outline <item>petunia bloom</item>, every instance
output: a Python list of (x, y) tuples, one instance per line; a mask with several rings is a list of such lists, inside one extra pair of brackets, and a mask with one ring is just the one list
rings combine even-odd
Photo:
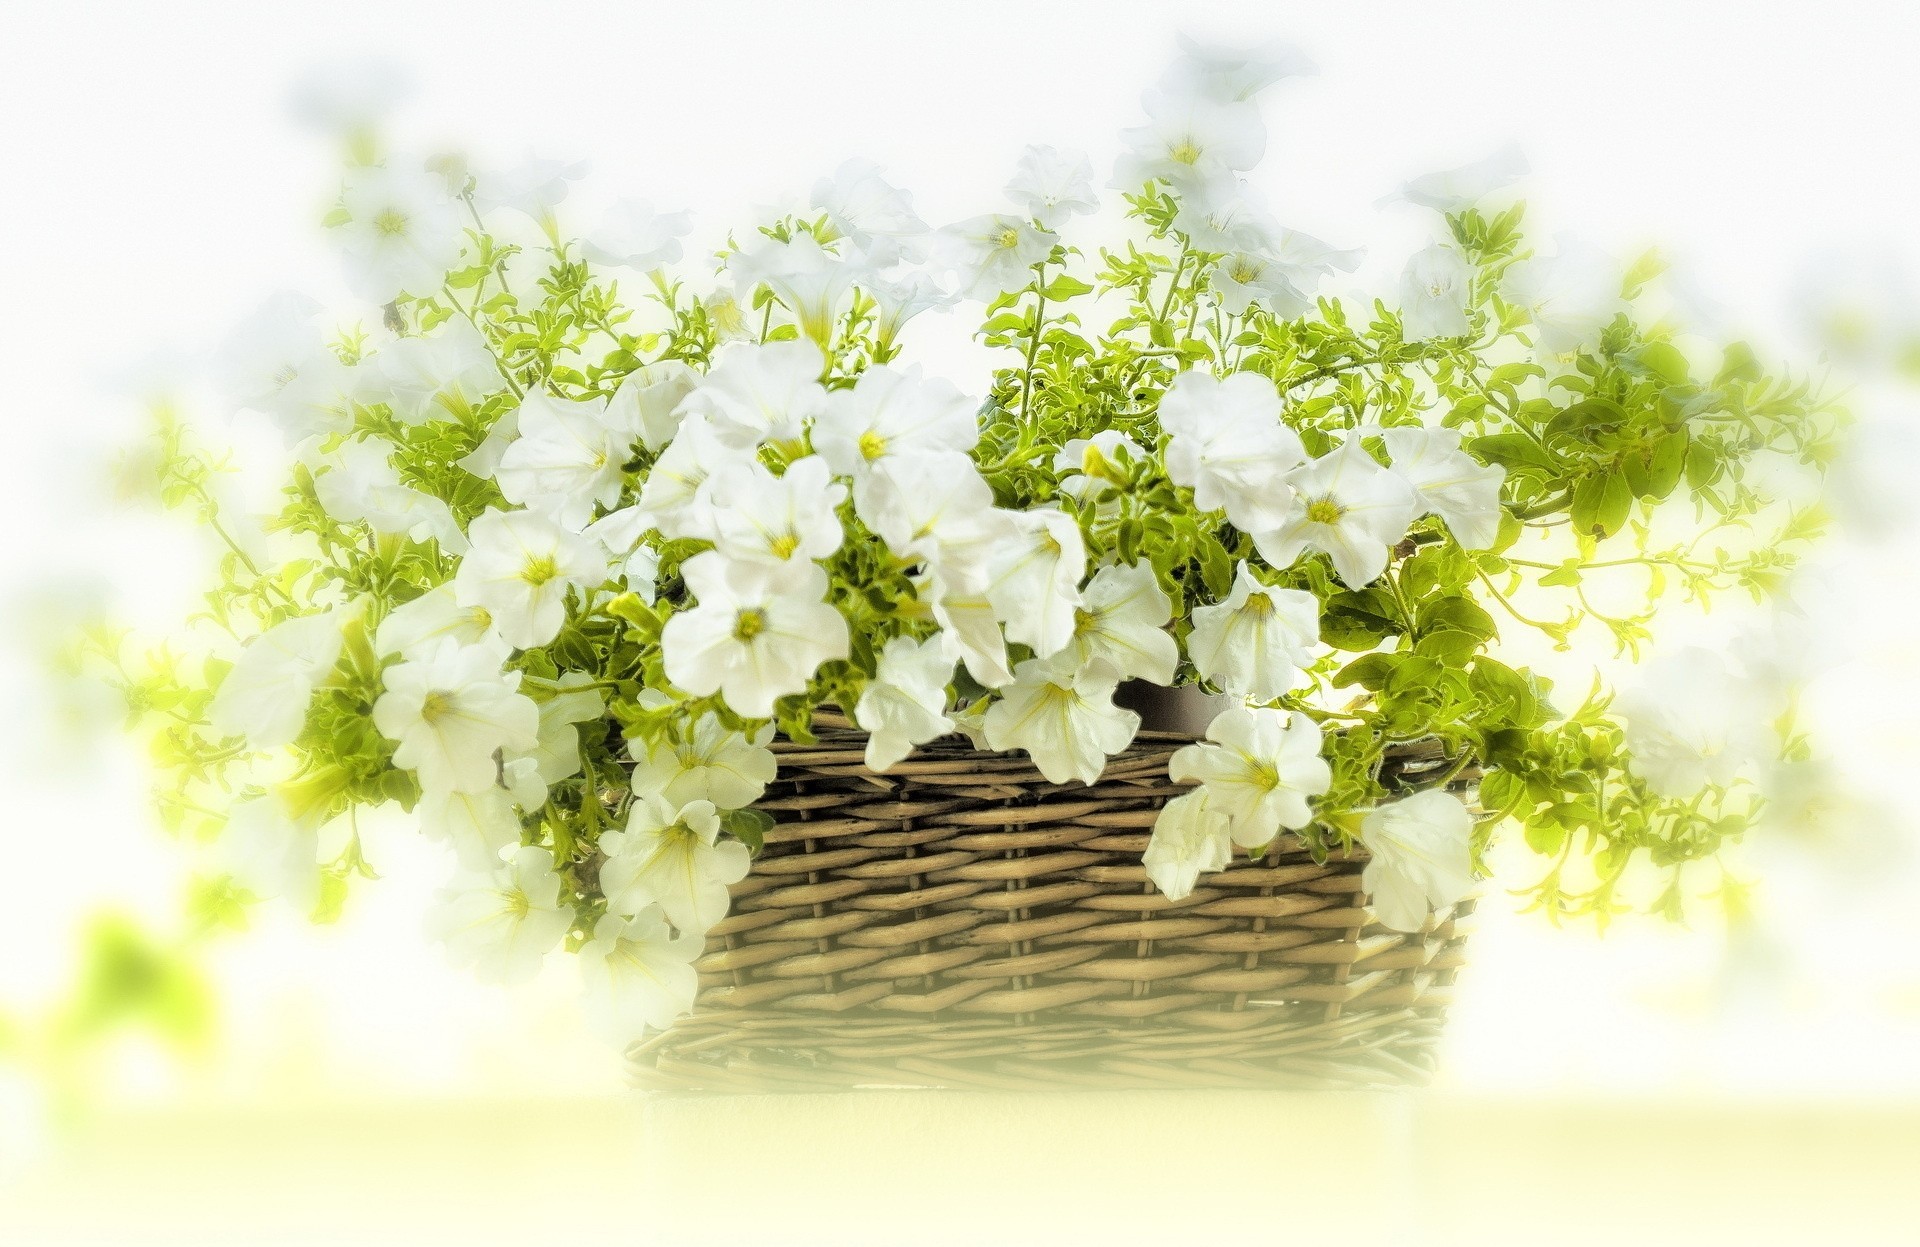
[(632, 802), (625, 830), (604, 832), (598, 844), (606, 859), (600, 869), (600, 884), (612, 912), (633, 915), (656, 903), (676, 929), (684, 933), (702, 933), (726, 915), (729, 903), (727, 886), (746, 876), (750, 857), (747, 847), (736, 840), (720, 840), (720, 824), (713, 804), (700, 799), (677, 807), (660, 796), (639, 796)]
[(1057, 658), (1052, 660), (1030, 659), (1014, 667), (1012, 683), (985, 713), (984, 732), (992, 750), (1024, 749), (1047, 780), (1058, 785), (1074, 779), (1090, 786), (1099, 779), (1108, 757), (1127, 748), (1140, 724), (1138, 713), (1115, 706), (1112, 698), (1119, 679), (1110, 666), (1096, 662), (1083, 668)]
[(1428, 790), (1381, 806), (1363, 817), (1360, 840), (1371, 856), (1361, 877), (1375, 915), (1383, 926), (1400, 931), (1418, 931), (1425, 925), (1431, 910), (1452, 905), (1469, 893), (1474, 883), (1471, 856), (1472, 816), (1460, 799), (1444, 791)]
[(666, 674), (677, 686), (699, 697), (719, 692), (736, 713), (749, 718), (770, 717), (775, 699), (801, 692), (822, 663), (848, 657), (850, 637), (844, 616), (823, 600), (829, 588), (825, 574), (812, 562), (779, 565), (731, 560), (716, 551), (706, 551), (684, 562), (681, 574), (698, 605), (675, 614), (666, 622), (661, 643)]
[(1253, 850), (1270, 843), (1282, 829), (1300, 829), (1313, 820), (1308, 798), (1325, 794), (1331, 785), (1331, 768), (1321, 755), (1322, 730), (1303, 712), (1235, 707), (1218, 714), (1207, 729), (1207, 742), (1181, 747), (1169, 762), (1169, 775), (1174, 781), (1204, 783), (1211, 807), (1230, 819), (1233, 843)]
[(1199, 674), (1225, 692), (1263, 702), (1275, 700), (1298, 686), (1319, 637), (1319, 601), (1310, 592), (1269, 586), (1259, 581), (1245, 562), (1240, 563), (1229, 597), (1222, 603), (1193, 607), (1188, 652)]
[(953, 674), (955, 660), (935, 637), (920, 642), (903, 635), (888, 640), (880, 655), (875, 678), (864, 689), (854, 709), (854, 721), (869, 735), (865, 753), (866, 765), (874, 771), (884, 771), (907, 756), (914, 747), (953, 731), (955, 726), (946, 713), (948, 684)]

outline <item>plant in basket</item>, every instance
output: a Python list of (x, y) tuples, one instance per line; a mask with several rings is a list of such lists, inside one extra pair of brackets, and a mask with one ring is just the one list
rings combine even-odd
[[(450, 878), (433, 920), (454, 959), (499, 983), (527, 979), (558, 950), (577, 958), (591, 1017), (658, 1084), (712, 1087), (1398, 1082), (1423, 1072), (1489, 838), (1519, 836), (1547, 863), (1530, 891), (1549, 914), (1610, 914), (1636, 898), (1677, 913), (1688, 870), (1746, 831), (1763, 801), (1757, 764), (1802, 748), (1786, 715), (1715, 655), (1681, 661), (1660, 698), (1550, 682), (1526, 656), (1549, 649), (1637, 657), (1664, 602), (1774, 591), (1824, 519), (1770, 482), (1784, 463), (1817, 480), (1843, 419), (1809, 384), (1766, 370), (1743, 345), (1709, 348), (1662, 319), (1659, 266), (1529, 239), (1509, 157), (1409, 183), (1395, 211), (1425, 214), (1431, 236), (1377, 299), (1356, 293), (1361, 253), (1280, 225), (1245, 179), (1266, 144), (1258, 96), (1302, 67), (1293, 55), (1185, 47), (1104, 178), (1084, 155), (1032, 147), (978, 216), (935, 230), (871, 164), (845, 163), (791, 212), (732, 234), (713, 258), (683, 255), (690, 219), (629, 200), (576, 220), (570, 193), (583, 168), (539, 159), (502, 171), (396, 153), (357, 133), (328, 223), (361, 306), (342, 320), (293, 295), (263, 306), (220, 354), (234, 403), (284, 433), (288, 473), (279, 509), (260, 527), (218, 500), (225, 461), (164, 414), (151, 464), (166, 500), (196, 510), (227, 548), (199, 638), (125, 667), (117, 640), (95, 642), (153, 724), (170, 821), (218, 861), (220, 904), (279, 895), (325, 919), (367, 866), (355, 812), (394, 803), (449, 851)], [(914, 363), (903, 326), (953, 304), (977, 321), (993, 370), (950, 380)]]

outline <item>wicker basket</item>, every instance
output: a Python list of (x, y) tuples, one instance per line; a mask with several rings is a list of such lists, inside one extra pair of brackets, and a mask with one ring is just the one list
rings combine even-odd
[[(1283, 837), (1262, 860), (1239, 859), (1176, 903), (1148, 883), (1140, 859), (1158, 808), (1184, 789), (1167, 779), (1168, 757), (1191, 736), (1143, 732), (1093, 787), (1049, 784), (1023, 756), (975, 752), (962, 737), (938, 740), (882, 776), (863, 766), (864, 735), (832, 727), (813, 746), (776, 742), (781, 774), (760, 805), (777, 819), (749, 876), (733, 888), (734, 911), (710, 933), (696, 1012), (632, 1050), (636, 1082), (647, 1088), (735, 1092), (816, 1091), (879, 1086), (970, 1088), (1388, 1086), (1419, 1082), (1428, 1074), (1470, 902), (1434, 916), (1425, 932), (1404, 935), (1370, 924), (1361, 893), (1362, 853), (1314, 864), (1297, 838)], [(1388, 756), (1386, 782), (1412, 788), (1435, 782), (1445, 765), (1433, 746), (1407, 745)]]

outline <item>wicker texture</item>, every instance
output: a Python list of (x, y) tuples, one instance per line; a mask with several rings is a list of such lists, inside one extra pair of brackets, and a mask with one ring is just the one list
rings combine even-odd
[[(1361, 893), (1362, 853), (1315, 864), (1297, 839), (1285, 836), (1260, 861), (1241, 857), (1176, 903), (1148, 883), (1140, 858), (1159, 807), (1185, 789), (1167, 779), (1168, 758), (1191, 738), (1143, 732), (1094, 786), (1049, 784), (1024, 757), (976, 752), (961, 737), (936, 741), (882, 776), (863, 767), (864, 735), (830, 728), (811, 746), (777, 742), (781, 775), (759, 805), (777, 820), (750, 875), (733, 888), (734, 911), (709, 934), (696, 1013), (633, 1049), (635, 1076), (642, 1087), (723, 1091), (815, 1091), (867, 1086), (986, 1088), (1399, 1085), (1424, 1079), (1464, 935), (1465, 902), (1409, 935), (1370, 924)], [(1405, 746), (1388, 757), (1386, 780), (1410, 788), (1434, 783), (1443, 764), (1435, 749)]]

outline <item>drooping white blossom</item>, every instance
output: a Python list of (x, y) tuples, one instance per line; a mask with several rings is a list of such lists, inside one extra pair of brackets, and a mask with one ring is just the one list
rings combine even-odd
[(422, 170), (365, 165), (349, 170), (341, 201), (347, 220), (337, 228), (348, 284), (358, 296), (376, 304), (388, 303), (403, 294), (421, 297), (434, 293), (445, 283), (447, 272), (458, 264), (465, 236), (455, 206), (443, 180)]
[(819, 381), (827, 366), (820, 349), (808, 340), (796, 339), (762, 344), (736, 344), (723, 351), (714, 367), (681, 405), (684, 412), (704, 414), (715, 437), (728, 446), (742, 451), (767, 444), (798, 444), (808, 424), (826, 407), (826, 391)]
[(1265, 585), (1255, 577), (1248, 563), (1239, 564), (1230, 594), (1224, 602), (1194, 607), (1187, 651), (1199, 674), (1225, 692), (1263, 702), (1275, 700), (1298, 686), (1319, 638), (1319, 602), (1310, 592)]
[(769, 718), (775, 699), (803, 691), (821, 663), (848, 657), (850, 637), (844, 616), (824, 600), (829, 586), (825, 575), (815, 563), (773, 563), (732, 561), (714, 550), (691, 557), (682, 566), (682, 577), (698, 604), (669, 618), (661, 635), (665, 673), (677, 686), (699, 697), (720, 693), (736, 713), (749, 718)]
[(1085, 153), (1035, 145), (1024, 150), (1013, 178), (1006, 187), (1007, 196), (1044, 230), (1058, 231), (1073, 215), (1096, 212), (1099, 205), (1093, 186), (1093, 166)]
[(986, 214), (950, 225), (937, 232), (934, 254), (945, 267), (958, 275), (963, 293), (970, 299), (989, 301), (1007, 291), (1022, 289), (1034, 279), (1033, 267), (1050, 256), (1059, 239), (1053, 232), (1038, 228), (1024, 218), (1006, 214)]
[(606, 857), (598, 877), (611, 912), (636, 915), (657, 904), (678, 932), (703, 933), (727, 914), (729, 900), (726, 886), (743, 878), (749, 867), (749, 849), (737, 840), (720, 840), (721, 826), (714, 805), (701, 799), (677, 807), (660, 796), (636, 796), (631, 804), (625, 830), (603, 832), (598, 845)]
[(591, 521), (595, 506), (611, 506), (620, 496), (624, 480), (623, 466), (631, 452), (634, 437), (610, 419), (606, 400), (572, 400), (537, 392), (526, 395), (518, 407), (518, 437), (506, 448), (494, 476), (506, 498), (552, 517), (563, 527), (577, 533)]
[(1484, 549), (1493, 545), (1498, 536), (1503, 512), (1500, 496), (1506, 471), (1498, 465), (1483, 465), (1462, 450), (1460, 430), (1441, 427), (1395, 427), (1384, 430), (1382, 436), (1389, 454), (1390, 470), (1415, 490), (1423, 513), (1439, 514), (1455, 539), (1464, 549)]
[(591, 540), (567, 530), (543, 514), (524, 511), (485, 511), (468, 526), (471, 548), (454, 577), (456, 596), (462, 605), (487, 609), (500, 636), (518, 649), (545, 645), (557, 635), (565, 619), (567, 589), (595, 586), (607, 577), (607, 563)]
[(373, 367), (346, 365), (313, 323), (320, 306), (306, 295), (283, 291), (271, 297), (230, 335), (218, 353), (216, 365), (222, 386), (236, 408), (255, 410), (272, 418), (290, 442), (297, 443), (317, 435), (350, 431), (356, 407), (374, 398), (383, 388)]
[(1623, 720), (1628, 769), (1643, 780), (1656, 795), (1676, 799), (1690, 799), (1709, 786), (1725, 787), (1777, 753), (1769, 725), (1780, 709), (1766, 705), (1755, 682), (1737, 677), (1720, 654), (1702, 647), (1691, 647), (1656, 657), (1640, 672), (1638, 680), (1615, 697), (1614, 710)]
[(1430, 789), (1381, 806), (1364, 816), (1359, 839), (1372, 857), (1362, 872), (1362, 884), (1370, 895), (1370, 904), (1380, 924), (1397, 931), (1420, 931), (1432, 910), (1454, 904), (1470, 891), (1474, 883), (1471, 857), (1472, 815), (1457, 797), (1444, 791)]
[(907, 756), (917, 746), (955, 730), (947, 713), (947, 689), (956, 661), (935, 636), (919, 642), (905, 635), (891, 638), (882, 649), (874, 679), (864, 689), (853, 711), (856, 724), (869, 734), (865, 755), (866, 766), (875, 771), (884, 771)]
[[(633, 759), (632, 790), (637, 794), (659, 796), (677, 808), (702, 799), (722, 810), (744, 809), (757, 801), (776, 774), (776, 758), (766, 746), (774, 730), (767, 724), (753, 739), (725, 727), (715, 715), (705, 713), (691, 725), (677, 724), (671, 737), (643, 746), (637, 741), (628, 746)], [(665, 697), (652, 691), (642, 696), (642, 705), (664, 705)]]
[(692, 214), (685, 211), (661, 213), (650, 202), (634, 199), (622, 199), (609, 206), (596, 225), (580, 239), (582, 254), (590, 261), (601, 265), (624, 267), (640, 272), (647, 272), (678, 261), (684, 253), (680, 239), (692, 230)]
[(714, 483), (713, 540), (728, 559), (769, 562), (774, 564), (799, 563), (826, 558), (840, 548), (844, 533), (836, 511), (846, 496), (846, 486), (833, 479), (832, 470), (820, 455), (809, 455), (791, 462), (779, 477), (756, 461), (727, 469)]
[(698, 973), (693, 964), (703, 950), (704, 942), (698, 935), (673, 935), (659, 908), (651, 907), (631, 918), (612, 913), (603, 915), (577, 953), (583, 985), (583, 1010), (591, 1025), (608, 1041), (623, 1046), (639, 1039), (649, 1031), (663, 1029), (692, 1008), (698, 989)]
[(243, 737), (254, 750), (269, 750), (292, 743), (303, 729), (315, 686), (334, 669), (343, 647), (344, 611), (335, 609), (285, 620), (248, 641), (217, 689), (208, 710), (210, 724), (225, 735)]
[(375, 649), (379, 654), (415, 658), (440, 640), (451, 639), (464, 647), (492, 647), (503, 662), (512, 650), (495, 630), (490, 612), (483, 607), (461, 605), (451, 584), (447, 582), (395, 608), (379, 623), (374, 636)]
[(1167, 629), (1172, 617), (1172, 601), (1158, 584), (1151, 563), (1143, 562), (1102, 568), (1093, 575), (1083, 592), (1067, 652), (1081, 668), (1097, 661), (1108, 663), (1122, 679), (1141, 679), (1163, 686), (1172, 686), (1179, 663), (1179, 646)]
[(493, 786), (499, 778), (498, 751), (525, 752), (538, 744), (539, 712), (534, 702), (519, 691), (520, 672), (502, 672), (498, 652), (486, 647), (464, 647), (451, 640), (442, 640), (418, 656), (388, 667), (382, 674), (385, 690), (372, 707), (372, 721), (381, 733), (395, 742), (394, 765), (415, 771), (423, 790), (474, 792)]
[(1026, 644), (1040, 657), (1052, 656), (1072, 640), (1075, 630), (1075, 613), (1080, 604), (1079, 583), (1085, 572), (1086, 556), (1082, 533), (1075, 518), (1056, 510), (1007, 511), (1008, 533), (995, 544), (989, 557), (987, 595), (1010, 640)]
[(406, 536), (417, 542), (438, 541), (443, 551), (452, 554), (464, 554), (468, 544), (445, 501), (404, 484), (391, 459), (392, 444), (376, 439), (356, 439), (345, 442), (320, 460), (314, 492), (330, 517), (346, 522), (365, 522), (375, 533)]
[(1390, 549), (1401, 541), (1420, 508), (1419, 497), (1406, 481), (1381, 466), (1365, 451), (1358, 438), (1351, 438), (1340, 447), (1289, 472), (1287, 482), (1293, 491), (1286, 519), (1274, 528), (1253, 531), (1256, 547), (1271, 566), (1287, 568), (1308, 548), (1329, 555), (1337, 575), (1348, 586), (1357, 589), (1373, 582), (1386, 567)]
[(1108, 757), (1127, 748), (1140, 724), (1139, 714), (1116, 706), (1112, 698), (1119, 679), (1112, 668), (1101, 662), (1082, 667), (1057, 659), (1030, 659), (1013, 668), (1013, 681), (986, 711), (983, 728), (990, 747), (997, 751), (1025, 749), (1048, 782), (1062, 784), (1074, 778), (1089, 786), (1099, 779)]
[(1187, 236), (1196, 250), (1217, 253), (1239, 252), (1265, 254), (1276, 244), (1282, 230), (1251, 184), (1237, 174), (1221, 171), (1183, 187), (1173, 221), (1175, 230)]
[(530, 749), (510, 752), (503, 761), (509, 768), (522, 761), (530, 764), (529, 774), (540, 786), (540, 801), (545, 802), (545, 788), (580, 773), (582, 769), (580, 725), (602, 722), (605, 710), (605, 698), (599, 690), (592, 687), (593, 677), (584, 671), (568, 671), (559, 676), (551, 696), (538, 703), (539, 716), (536, 742)]
[(1231, 819), (1211, 806), (1206, 789), (1197, 789), (1173, 798), (1159, 811), (1142, 861), (1149, 879), (1172, 901), (1184, 900), (1193, 893), (1200, 875), (1224, 869), (1232, 861)]
[(496, 359), (480, 331), (470, 322), (456, 317), (429, 334), (404, 337), (381, 348), (371, 361), (385, 383), (394, 417), (416, 425), (435, 418), (462, 418), (481, 400), (506, 386)]
[(236, 799), (210, 853), (215, 865), (249, 893), (262, 899), (280, 898), (300, 913), (311, 912), (320, 898), (322, 875), (319, 859), (318, 829), (311, 820), (296, 820), (276, 791)]
[(654, 452), (663, 448), (675, 437), (681, 422), (680, 406), (699, 383), (701, 375), (682, 361), (663, 360), (640, 367), (625, 377), (608, 403), (606, 418), (610, 425)]
[(1534, 256), (1512, 264), (1500, 281), (1502, 297), (1527, 313), (1535, 332), (1535, 350), (1544, 357), (1561, 362), (1597, 348), (1603, 331), (1626, 306), (1622, 293), (1623, 276), (1615, 261), (1595, 247), (1561, 238), (1558, 252), (1552, 257)]
[(1281, 421), (1281, 400), (1270, 378), (1245, 371), (1220, 379), (1205, 371), (1191, 370), (1178, 375), (1160, 399), (1159, 423), (1172, 436), (1164, 454), (1168, 473), (1174, 483), (1193, 488), (1195, 505), (1203, 510), (1223, 510), (1231, 522), (1245, 531), (1256, 532), (1284, 523), (1291, 496), (1287, 476), (1307, 458), (1298, 436)]
[(1462, 212), (1526, 175), (1530, 169), (1525, 155), (1517, 145), (1510, 145), (1482, 160), (1458, 167), (1427, 174), (1412, 180), (1393, 198), (1448, 214)]
[(944, 379), (923, 376), (918, 366), (902, 370), (879, 365), (866, 370), (853, 387), (832, 391), (813, 429), (813, 445), (836, 474), (853, 477), (858, 485), (873, 471), (903, 456), (970, 452), (979, 441), (978, 404)]
[(561, 903), (561, 882), (549, 851), (537, 846), (525, 846), (495, 870), (464, 873), (440, 892), (427, 924), (431, 933), (446, 945), (449, 957), (456, 965), (470, 968), (481, 981), (508, 986), (523, 983), (535, 977), (546, 954), (556, 948), (574, 921), (573, 909)]
[(488, 873), (500, 867), (502, 851), (520, 842), (521, 823), (513, 808), (513, 797), (498, 784), (469, 791), (451, 789), (423, 791), (415, 809), (421, 832), (429, 838), (452, 846), (461, 870)]
[(1467, 310), (1474, 268), (1457, 249), (1445, 243), (1436, 243), (1414, 254), (1409, 260), (1400, 282), (1400, 310), (1403, 338), (1410, 342), (1434, 338), (1455, 337), (1469, 333), (1471, 325)]
[(557, 239), (558, 229), (555, 214), (559, 204), (565, 200), (572, 182), (584, 177), (589, 170), (589, 162), (529, 156), (516, 165), (480, 172), (474, 179), (473, 199), (483, 210), (508, 209), (525, 214), (551, 238)]
[(1235, 707), (1217, 714), (1207, 730), (1207, 742), (1184, 746), (1169, 761), (1169, 775), (1174, 781), (1204, 783), (1210, 807), (1231, 819), (1232, 842), (1245, 848), (1261, 848), (1282, 830), (1304, 828), (1313, 818), (1308, 798), (1325, 794), (1331, 785), (1331, 768), (1321, 755), (1322, 731), (1304, 712)]
[(958, 300), (925, 272), (914, 270), (895, 276), (879, 277), (868, 275), (861, 280), (861, 288), (874, 303), (876, 346), (882, 350), (892, 348), (904, 324), (923, 312), (952, 306)]
[(764, 284), (795, 319), (803, 338), (824, 349), (831, 345), (845, 299), (864, 272), (847, 259), (826, 250), (811, 234), (797, 233), (787, 240), (762, 237), (729, 256), (727, 269), (743, 291)]
[(1247, 101), (1217, 99), (1197, 90), (1176, 87), (1149, 90), (1143, 100), (1148, 117), (1147, 124), (1121, 132), (1127, 150), (1116, 165), (1115, 188), (1133, 193), (1154, 179), (1183, 189), (1215, 175), (1253, 169), (1265, 151), (1266, 132), (1256, 107)]
[(831, 235), (820, 240), (846, 239), (874, 267), (885, 267), (904, 260), (924, 258), (928, 225), (913, 211), (910, 194), (886, 181), (877, 165), (857, 157), (841, 164), (832, 175), (817, 181), (809, 201), (814, 210), (825, 214)]
[(302, 128), (347, 142), (350, 147), (362, 145), (395, 108), (413, 93), (412, 75), (398, 61), (352, 54), (313, 65), (297, 80), (287, 96), (287, 110), (291, 119)]

